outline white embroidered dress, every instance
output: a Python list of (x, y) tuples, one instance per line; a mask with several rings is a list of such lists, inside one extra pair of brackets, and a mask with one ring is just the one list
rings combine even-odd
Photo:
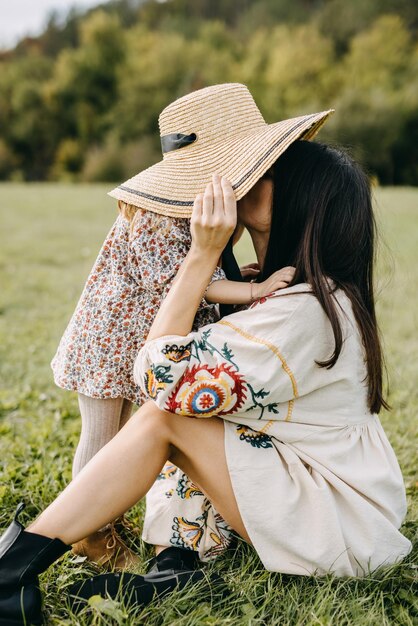
[(333, 369), (321, 368), (314, 362), (324, 360), (333, 352), (334, 340), (330, 324), (317, 300), (311, 293), (308, 285), (302, 284), (282, 291), (260, 301), (247, 310), (236, 313), (186, 336), (166, 336), (146, 343), (135, 360), (134, 379), (160, 408), (175, 413), (201, 418), (217, 415), (224, 420), (226, 456), (235, 495), (247, 532), (266, 569), (292, 574), (326, 574), (362, 576), (382, 565), (387, 565), (402, 559), (411, 550), (411, 543), (398, 531), (406, 512), (405, 490), (398, 462), (377, 416), (370, 414), (367, 405), (366, 371), (361, 340), (348, 298), (339, 290), (335, 293), (341, 306), (344, 341), (341, 355)]

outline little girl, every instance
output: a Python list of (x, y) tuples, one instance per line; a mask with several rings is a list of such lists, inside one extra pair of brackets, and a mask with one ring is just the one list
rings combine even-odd
[[(74, 313), (65, 331), (51, 364), (56, 384), (63, 389), (77, 391), (82, 422), (81, 434), (73, 462), (73, 477), (107, 443), (113, 438), (130, 417), (133, 403), (141, 405), (146, 399), (133, 379), (133, 363), (146, 338), (155, 316), (190, 246), (190, 223), (188, 219), (162, 216), (119, 201), (119, 214), (106, 239), (90, 274)], [(248, 304), (282, 286), (279, 274), (262, 283), (248, 283), (227, 281), (223, 270), (218, 266), (195, 318), (195, 328), (214, 322), (219, 318), (217, 307), (210, 303)], [(100, 564), (121, 569), (135, 565), (138, 559), (122, 541), (117, 531), (118, 525), (124, 521), (120, 520), (73, 546), (73, 551)], [(247, 276), (257, 272), (251, 268), (243, 272)]]

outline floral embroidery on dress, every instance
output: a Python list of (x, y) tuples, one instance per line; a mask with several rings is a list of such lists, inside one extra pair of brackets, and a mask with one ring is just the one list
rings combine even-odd
[(231, 528), (219, 513), (215, 513), (215, 517), (216, 531), (218, 532), (212, 531), (209, 533), (210, 537), (215, 544), (204, 553), (204, 558), (213, 558), (217, 556), (225, 550), (229, 545), (231, 541), (232, 533), (233, 532)]
[(176, 474), (177, 468), (175, 465), (167, 462), (158, 476), (156, 480), (161, 480), (168, 479), (172, 477)]
[[(226, 341), (220, 350), (210, 341), (211, 329), (203, 331), (199, 339), (193, 340), (185, 346), (185, 359), (190, 362), (193, 358), (199, 363), (187, 367), (170, 394), (164, 406), (167, 411), (200, 418), (233, 414), (242, 408), (247, 398), (251, 398), (252, 404), (246, 410), (260, 409), (259, 420), (266, 412), (278, 414), (278, 402), (264, 403), (264, 399), (271, 393), (263, 388), (256, 390), (240, 373), (240, 368), (234, 359), (234, 355)], [(223, 362), (214, 367), (201, 363), (200, 354), (206, 352), (212, 355), (217, 354), (221, 357)], [(178, 346), (167, 345), (161, 350), (165, 357), (177, 363), (182, 359), (176, 356), (180, 350)], [(160, 366), (165, 368), (163, 375), (170, 376), (171, 366)], [(145, 376), (145, 385), (148, 390), (147, 382), (148, 370)], [(170, 358), (173, 353), (176, 359)]]
[(273, 447), (270, 436), (260, 432), (254, 430), (248, 427), (242, 425), (238, 425), (236, 431), (241, 441), (245, 441), (249, 443), (254, 447), (259, 448), (269, 448)]
[(167, 345), (162, 351), (168, 360), (175, 362), (179, 362), (183, 360), (190, 360), (191, 354), (191, 349), (192, 343), (190, 343), (185, 346), (178, 346), (174, 344), (170, 346)]
[[(205, 515), (198, 516), (195, 522), (190, 521), (183, 517), (174, 517), (172, 528), (174, 532), (170, 542), (177, 547), (190, 548), (196, 551), (204, 533), (204, 525)], [(199, 520), (203, 520), (203, 523), (199, 523)]]
[(169, 374), (170, 367), (161, 365), (157, 366), (151, 365), (151, 369), (150, 367), (145, 374), (145, 379), (144, 381), (148, 396), (152, 399), (155, 399), (160, 391), (166, 388), (167, 384), (173, 382), (172, 375)]
[(183, 473), (181, 477), (178, 482), (176, 491), (180, 498), (184, 499), (188, 499), (194, 496), (202, 496), (204, 495), (200, 489), (189, 479), (187, 475)]
[[(175, 546), (197, 550), (202, 539), (207, 532), (213, 544), (204, 554), (204, 558), (213, 558), (225, 550), (228, 546), (231, 540), (233, 530), (222, 517), (219, 513), (215, 512), (209, 500), (205, 497), (202, 506), (202, 514), (196, 517), (194, 522), (182, 517), (174, 516), (172, 528), (174, 532), (169, 542)], [(209, 519), (213, 519), (214, 525), (209, 524)]]
[(166, 410), (175, 413), (181, 412), (183, 414), (210, 417), (214, 415), (223, 415), (235, 413), (244, 403), (246, 396), (246, 391), (242, 376), (229, 365), (223, 364), (213, 369), (206, 365), (193, 366), (186, 371), (171, 394), (166, 404)]

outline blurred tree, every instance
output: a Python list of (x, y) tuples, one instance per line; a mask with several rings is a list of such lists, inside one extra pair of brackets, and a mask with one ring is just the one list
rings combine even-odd
[(148, 30), (142, 26), (137, 26), (128, 33), (126, 62), (119, 74), (119, 88), (120, 98), (114, 112), (114, 126), (123, 142), (146, 134), (152, 134), (156, 137), (155, 142), (159, 144), (157, 118), (162, 109), (173, 100), (193, 90), (215, 83), (233, 80), (234, 67), (237, 57), (232, 38), (222, 23), (210, 22), (201, 28), (195, 39), (189, 40), (176, 33), (164, 33)]
[(160, 148), (155, 147), (155, 137), (145, 136), (135, 142), (125, 142), (121, 145), (114, 136), (109, 136), (104, 145), (91, 147), (86, 155), (84, 167), (81, 176), (81, 180), (89, 182), (120, 182), (129, 178), (138, 172), (150, 166), (161, 158)]
[(17, 159), (15, 155), (11, 150), (4, 140), (0, 138), (0, 180), (6, 180), (11, 177), (14, 171), (16, 171), (17, 165)]
[(335, 107), (337, 112), (320, 136), (354, 145), (366, 163), (382, 182), (418, 183), (417, 159), (418, 57), (417, 47), (418, 3), (413, 0), (277, 0), (167, 0), (112, 0), (83, 14), (73, 9), (63, 21), (52, 15), (42, 36), (23, 39), (13, 51), (0, 52), (0, 177), (49, 178), (118, 179), (160, 157), (157, 117), (161, 110), (174, 99), (203, 86), (226, 81), (239, 81), (247, 83), (268, 122), (319, 108)]
[(82, 168), (84, 160), (84, 155), (83, 150), (78, 140), (74, 139), (64, 139), (59, 145), (55, 156), (55, 160), (52, 172), (51, 173), (51, 178), (71, 181), (76, 179)]
[(318, 6), (323, 3), (319, 0), (258, 0), (255, 2), (251, 2), (245, 11), (238, 14), (237, 25), (242, 34), (247, 37), (254, 33), (254, 31), (265, 26), (280, 23), (290, 25), (298, 23), (306, 22)]
[(377, 19), (370, 28), (354, 37), (351, 43), (349, 52), (344, 60), (343, 69), (346, 73), (347, 84), (355, 88), (370, 91), (377, 87), (388, 90), (399, 89), (409, 77), (410, 56), (412, 51), (411, 46), (411, 35), (400, 17), (396, 15), (384, 15)]
[[(45, 81), (52, 73), (52, 62), (35, 53), (25, 58), (19, 59), (5, 67), (0, 73), (0, 125), (2, 137), (8, 148), (8, 153), (12, 155), (13, 169), (17, 167), (23, 171), (26, 178), (30, 180), (42, 179), (46, 176), (53, 151), (53, 139), (50, 135), (49, 123), (43, 98), (43, 86)], [(5, 154), (3, 150), (3, 160)]]
[(401, 126), (392, 147), (392, 157), (393, 161), (392, 178), (391, 182), (396, 185), (418, 185), (418, 105), (414, 109), (409, 111), (409, 115), (402, 119)]
[(336, 111), (334, 118), (330, 120), (329, 128), (324, 130), (320, 137), (327, 139), (331, 138), (349, 147), (355, 156), (367, 167), (369, 171), (377, 176), (380, 182), (392, 183), (394, 176), (394, 165), (391, 150), (402, 128), (402, 117), (398, 108), (398, 100), (394, 97), (388, 98), (387, 94), (377, 90), (372, 94), (368, 94), (361, 91), (347, 89), (335, 105)]
[(266, 115), (271, 119), (277, 119), (281, 116), (294, 116), (310, 107), (314, 109), (329, 104), (329, 93), (327, 75), (334, 59), (332, 40), (323, 37), (315, 26), (307, 24), (294, 27), (279, 26), (274, 29), (267, 40), (270, 51), (265, 71), (265, 82), (266, 90), (265, 95), (262, 99)]
[(359, 33), (369, 28), (379, 15), (392, 13), (399, 15), (412, 31), (418, 27), (418, 3), (413, 0), (349, 0), (330, 0), (326, 2), (322, 2), (321, 6), (315, 16), (315, 20), (324, 34), (333, 38), (337, 53), (341, 54), (347, 51), (352, 38)]
[(78, 137), (83, 147), (88, 146), (90, 142), (99, 141), (109, 128), (108, 113), (117, 98), (117, 71), (124, 58), (124, 38), (117, 18), (98, 10), (82, 23), (80, 36), (81, 46), (74, 50), (64, 50), (58, 58), (53, 77), (46, 87), (48, 104), (59, 128), (59, 138)]
[(168, 17), (172, 18), (178, 16), (185, 20), (191, 20), (193, 24), (197, 26), (201, 21), (222, 19), (227, 25), (234, 25), (239, 17), (258, 0), (234, 0), (234, 3), (229, 0), (194, 0), (170, 0), (167, 2), (157, 2), (149, 0), (143, 4), (138, 13), (139, 19), (141, 23), (153, 29), (159, 28), (160, 24)]
[(350, 49), (343, 62), (341, 69), (345, 74), (345, 86), (335, 103), (336, 114), (325, 134), (332, 130), (337, 140), (350, 144), (361, 158), (380, 180), (389, 183), (411, 183), (418, 168), (413, 162), (417, 153), (415, 141), (416, 135), (418, 100), (418, 86), (416, 68), (418, 68), (418, 54), (409, 31), (399, 16), (387, 15), (379, 18), (372, 24), (371, 28), (353, 38)]

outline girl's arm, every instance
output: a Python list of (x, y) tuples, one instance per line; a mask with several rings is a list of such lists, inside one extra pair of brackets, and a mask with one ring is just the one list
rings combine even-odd
[(196, 312), (223, 250), (236, 225), (236, 202), (231, 183), (224, 178), (214, 175), (212, 182), (208, 184), (204, 194), (199, 194), (195, 200), (191, 222), (192, 243), (189, 251), (168, 294), (162, 303), (150, 331), (147, 340), (151, 340), (168, 334), (184, 336), (190, 332)]
[(210, 303), (231, 304), (249, 304), (280, 289), (286, 288), (293, 278), (295, 268), (291, 267), (286, 267), (274, 273), (267, 279), (261, 283), (249, 282), (240, 282), (225, 280), (218, 280), (209, 285), (205, 292), (205, 300)]

